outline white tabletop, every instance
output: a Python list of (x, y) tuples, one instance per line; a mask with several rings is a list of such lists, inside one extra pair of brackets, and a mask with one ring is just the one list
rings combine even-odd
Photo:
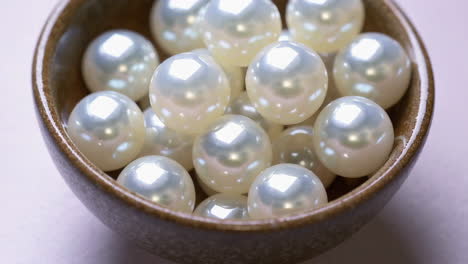
[[(435, 67), (436, 85), (436, 111), (430, 136), (420, 159), (409, 178), (387, 207), (369, 224), (351, 238), (334, 249), (308, 263), (468, 263), (468, 163), (467, 159), (468, 113), (466, 109), (468, 94), (468, 17), (466, 13), (468, 2), (455, 0), (438, 1), (416, 0), (399, 0), (401, 4), (415, 23), (426, 42)], [(31, 83), (31, 62), (34, 46), (41, 28), (56, 0), (19, 1), (2, 1), (0, 21), (0, 84), (5, 92), (2, 103), (0, 136), (2, 149), (1, 156), (3, 171), (0, 192), (2, 214), (0, 218), (0, 263), (66, 263), (70, 264), (169, 263), (147, 253), (122, 239), (97, 220), (74, 196), (62, 180), (46, 150), (39, 131), (32, 106)]]

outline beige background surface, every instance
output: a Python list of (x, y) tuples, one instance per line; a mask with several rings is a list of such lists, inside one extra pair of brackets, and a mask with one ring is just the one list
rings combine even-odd
[[(468, 2), (460, 0), (398, 0), (417, 26), (426, 42), (434, 64), (437, 88), (436, 109), (432, 130), (425, 149), (411, 176), (394, 198), (378, 217), (353, 237), (329, 252), (306, 263), (468, 263), (468, 162), (467, 157), (468, 113), (467, 109), (468, 87), (468, 17), (466, 13)], [(46, 17), (57, 0), (0, 0), (0, 83), (2, 91), (0, 117), (1, 166), (0, 199), (1, 203), (0, 224), (0, 263), (60, 263), (83, 264), (168, 263), (133, 246), (113, 233), (86, 210), (65, 185), (55, 168), (45, 148), (35, 120), (30, 89), (30, 71), (34, 45)]]

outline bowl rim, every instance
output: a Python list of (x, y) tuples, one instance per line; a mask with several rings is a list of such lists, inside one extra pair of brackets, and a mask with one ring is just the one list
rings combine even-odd
[(48, 79), (50, 71), (48, 63), (52, 60), (59, 37), (67, 26), (64, 22), (69, 15), (77, 8), (87, 0), (62, 0), (54, 8), (42, 30), (35, 50), (32, 68), (32, 87), (35, 104), (40, 117), (39, 122), (42, 122), (58, 148), (77, 169), (94, 184), (100, 187), (106, 192), (132, 207), (136, 208), (161, 219), (167, 220), (190, 227), (224, 231), (271, 231), (314, 223), (339, 214), (369, 199), (391, 182), (400, 176), (399, 172), (407, 166), (423, 145), (431, 124), (434, 104), (434, 80), (432, 67), (427, 51), (421, 38), (414, 26), (398, 5), (391, 0), (381, 0), (397, 18), (408, 35), (410, 44), (413, 49), (413, 55), (420, 79), (420, 99), (416, 118), (416, 122), (411, 135), (399, 156), (395, 160), (385, 171), (380, 170), (362, 184), (350, 192), (338, 198), (315, 210), (281, 217), (273, 219), (238, 221), (232, 220), (220, 220), (205, 218), (186, 213), (174, 211), (151, 202), (143, 197), (129, 191), (116, 183), (116, 181), (92, 164), (77, 148), (69, 137), (56, 109)]

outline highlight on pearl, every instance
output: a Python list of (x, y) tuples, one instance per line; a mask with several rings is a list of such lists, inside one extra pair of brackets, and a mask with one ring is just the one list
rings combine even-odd
[(286, 19), (288, 27), (294, 40), (303, 43), (310, 48), (318, 52), (324, 52), (326, 53), (338, 51), (350, 42), (361, 32), (364, 22), (364, 7), (361, 0), (290, 0), (287, 6), (286, 15)]
[(318, 177), (311, 171), (295, 164), (280, 164), (271, 167), (263, 171), (255, 180), (250, 189), (248, 196), (248, 212), (250, 217), (256, 219), (273, 218), (311, 210), (326, 204), (328, 200), (325, 188)]
[(264, 169), (271, 165), (272, 153), (271, 144), (267, 134), (261, 127), (252, 120), (246, 117), (238, 115), (226, 115), (219, 119), (210, 126), (205, 133), (196, 138), (193, 149), (193, 160), (196, 171), (200, 180), (204, 182), (208, 187), (218, 192), (224, 193), (241, 194), (246, 193), (255, 177)]
[(68, 122), (67, 130), (70, 137), (81, 152), (93, 163), (99, 168), (104, 171), (112, 171), (123, 167), (138, 156), (144, 142), (144, 121), (142, 112), (136, 104), (128, 97), (119, 93), (112, 91), (101, 91), (89, 95), (83, 98), (74, 108), (69, 117)]
[(246, 78), (246, 87), (249, 98), (259, 113), (265, 118), (271, 121), (279, 124), (288, 125), (300, 123), (313, 115), (319, 108), (322, 104), (327, 93), (328, 81), (327, 71), (324, 64), (318, 54), (298, 42), (282, 41), (270, 45), (261, 51), (252, 62), (247, 71)]
[(225, 74), (219, 65), (211, 57), (191, 52), (176, 55), (166, 60), (158, 67), (153, 76), (150, 87), (150, 101), (153, 109), (163, 123), (168, 127), (180, 133), (187, 134), (199, 134), (203, 132), (207, 126), (217, 119), (222, 116), (230, 99), (230, 89), (228, 80)]
[(201, 203), (197, 207), (193, 213), (198, 216), (216, 219), (223, 220), (243, 220), (248, 219), (247, 204), (247, 199), (245, 196), (236, 194), (217, 194), (206, 199)]
[(239, 96), (231, 102), (228, 106), (225, 113), (230, 114), (242, 115), (247, 117), (251, 119), (261, 126), (269, 136), (271, 141), (275, 140), (279, 136), (283, 130), (283, 126), (279, 124), (274, 123), (265, 119), (256, 109), (250, 101), (246, 92), (244, 92)]
[(215, 60), (221, 67), (226, 75), (228, 79), (231, 91), (231, 101), (236, 98), (241, 94), (245, 87), (245, 74), (244, 70), (240, 67), (238, 66), (228, 65), (224, 65), (220, 62), (216, 61), (216, 60), (207, 49), (196, 49), (198, 50), (193, 50), (193, 52), (206, 55), (209, 56)]
[(159, 58), (157, 53), (150, 41), (146, 39), (138, 33), (126, 30), (111, 30), (101, 35), (90, 43), (83, 57), (82, 66), (83, 78), (89, 90), (93, 92), (107, 90), (119, 92), (127, 96), (136, 101), (145, 96), (148, 92), (148, 86), (152, 75), (159, 63)]
[(194, 138), (190, 136), (179, 133), (167, 127), (158, 117), (150, 107), (144, 111), (145, 132), (146, 130), (145, 142), (142, 150), (139, 156), (158, 155), (164, 156), (174, 160), (183, 166), (188, 171), (193, 168), (192, 155), (192, 149)]
[(402, 98), (410, 84), (411, 74), (411, 62), (407, 54), (401, 45), (395, 40), (381, 33), (365, 33), (356, 38), (353, 42), (339, 53), (336, 58), (334, 68), (334, 78), (339, 92), (343, 95), (353, 95), (366, 97), (374, 101), (386, 109), (394, 105)]
[(258, 52), (267, 45), (277, 41), (282, 29), (280, 13), (274, 3), (269, 0), (211, 0), (201, 14), (202, 18), (201, 28), (203, 32), (203, 38), (206, 45), (210, 51), (218, 60), (224, 64), (229, 64), (239, 66), (248, 66), (251, 61)]
[(191, 51), (191, 50), (205, 47), (201, 34), (199, 31), (199, 24), (198, 16), (200, 11), (210, 0), (158, 0), (155, 3), (151, 11), (150, 20), (150, 25), (152, 33), (160, 46), (167, 52), (172, 55), (179, 53)]
[(191, 178), (187, 171), (178, 163), (168, 158), (161, 156), (147, 156), (138, 159), (130, 163), (120, 174), (117, 179), (117, 182), (131, 191), (143, 196), (155, 203), (162, 205), (171, 209), (190, 213), (193, 211), (195, 203), (195, 189)]
[(317, 155), (321, 161), (328, 169), (336, 174), (344, 177), (355, 178), (368, 175), (374, 172), (382, 166), (387, 160), (392, 150), (394, 141), (394, 133), (391, 121), (384, 109), (372, 101), (363, 97), (355, 96), (349, 96), (337, 99), (324, 108), (317, 119), (314, 128), (314, 144)]
[(336, 177), (336, 175), (327, 169), (318, 158), (315, 152), (313, 141), (314, 131), (312, 126), (296, 126), (295, 127), (291, 127), (281, 133), (280, 137), (273, 143), (273, 164), (279, 164), (283, 163), (296, 164), (312, 171), (321, 181), (325, 188), (331, 185), (331, 184)]

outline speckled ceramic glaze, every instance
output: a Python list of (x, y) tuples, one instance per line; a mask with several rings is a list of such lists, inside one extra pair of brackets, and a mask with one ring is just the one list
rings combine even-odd
[[(136, 31), (150, 39), (148, 19), (153, 0), (130, 1), (126, 0), (63, 0), (51, 14), (38, 43), (33, 66), (33, 92), (40, 125), (51, 156), (68, 185), (89, 210), (112, 229), (159, 256), (181, 263), (296, 263), (313, 257), (335, 246), (367, 223), (388, 201), (407, 177), (424, 143), (431, 121), (434, 99), (434, 87), (432, 71), (426, 51), (417, 33), (402, 11), (391, 0), (365, 0), (366, 12), (365, 31), (377, 31), (387, 34), (399, 41), (408, 53), (413, 64), (413, 75), (410, 87), (401, 101), (388, 111), (395, 128), (395, 145), (388, 162), (366, 181), (361, 180), (354, 184), (337, 179), (327, 191), (331, 202), (314, 211), (268, 220), (226, 221), (198, 217), (164, 208), (126, 190), (114, 181), (119, 172), (105, 173), (93, 165), (75, 146), (66, 132), (65, 126), (69, 114), (76, 103), (88, 93), (81, 76), (80, 65), (82, 56), (88, 43), (101, 33), (111, 29), (122, 28)], [(275, 1), (283, 15), (287, 0)], [(166, 57), (158, 46), (162, 61)], [(197, 194), (198, 202), (205, 197)]]

